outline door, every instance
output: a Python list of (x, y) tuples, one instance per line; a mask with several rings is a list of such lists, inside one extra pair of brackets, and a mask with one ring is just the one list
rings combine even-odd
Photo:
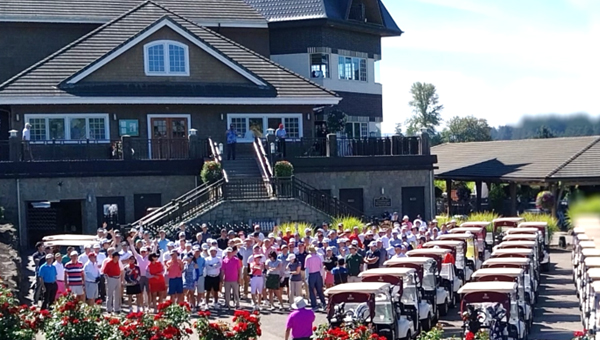
[(412, 221), (419, 216), (422, 218), (425, 218), (425, 203), (424, 196), (425, 188), (421, 186), (422, 187), (402, 187), (402, 215), (408, 215)]
[(188, 129), (188, 119), (184, 117), (175, 118), (161, 117), (154, 118), (151, 118), (152, 137), (151, 144), (151, 159), (176, 159), (187, 158), (189, 154), (188, 145), (188, 137), (187, 133)]
[(151, 194), (134, 194), (134, 220), (138, 220), (146, 215), (148, 208), (156, 208), (162, 206), (161, 195), (160, 193), (156, 194), (149, 193)]
[(8, 142), (9, 136), (9, 114), (8, 107), (4, 108), (0, 106), (0, 161), (9, 161), (9, 146)]
[(340, 201), (348, 205), (362, 213), (364, 212), (363, 193), (363, 188), (356, 188), (354, 189), (339, 189), (339, 197)]
[(114, 229), (118, 227), (118, 225), (125, 225), (125, 198), (122, 196), (119, 197), (96, 197), (97, 205), (97, 221), (98, 227), (102, 226), (105, 221), (107, 224), (107, 229), (110, 230)]

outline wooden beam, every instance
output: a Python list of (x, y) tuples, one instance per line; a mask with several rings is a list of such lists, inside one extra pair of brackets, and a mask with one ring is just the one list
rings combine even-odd
[(509, 186), (510, 192), (510, 212), (511, 216), (517, 216), (517, 186), (516, 182), (510, 182)]
[(449, 216), (452, 216), (453, 209), (452, 208), (452, 199), (451, 195), (452, 189), (452, 180), (447, 179), (446, 182), (446, 186), (447, 200), (448, 210), (447, 212)]
[(476, 212), (480, 212), (481, 211), (482, 191), (482, 183), (481, 181), (477, 181), (475, 182), (476, 200), (476, 207), (475, 205)]

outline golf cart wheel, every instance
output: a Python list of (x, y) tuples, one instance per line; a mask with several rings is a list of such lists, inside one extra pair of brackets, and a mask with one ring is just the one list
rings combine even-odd
[(429, 314), (427, 319), (422, 325), (422, 330), (426, 332), (429, 332), (431, 330), (432, 326), (432, 322), (431, 315)]
[(461, 306), (460, 305), (460, 298), (459, 294), (455, 292), (454, 297), (454, 303), (455, 307)]
[(395, 334), (393, 330), (389, 329), (381, 329), (378, 334), (381, 336), (385, 337), (388, 340), (397, 340)]
[(446, 298), (445, 303), (438, 307), (439, 313), (442, 316), (446, 316), (448, 314), (449, 306), (448, 300)]
[(401, 338), (401, 340), (412, 340), (412, 335), (409, 329), (407, 332), (407, 334), (405, 338)]

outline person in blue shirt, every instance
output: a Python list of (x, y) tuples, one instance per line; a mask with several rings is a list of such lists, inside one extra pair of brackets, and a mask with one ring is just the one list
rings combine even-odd
[(201, 246), (197, 246), (193, 248), (195, 265), (194, 266), (196, 273), (195, 277), (196, 279), (196, 287), (195, 285), (197, 296), (197, 300), (196, 298), (197, 304), (196, 309), (199, 309), (203, 307), (204, 296), (205, 292), (205, 272), (206, 262), (205, 258), (201, 254)]
[(287, 133), (282, 123), (280, 123), (278, 128), (275, 132), (276, 137), (278, 138), (279, 152), (280, 152), (282, 157), (285, 157), (286, 153), (286, 149), (285, 140), (287, 136)]
[(345, 266), (345, 260), (342, 258), (337, 261), (337, 267), (336, 267), (331, 270), (331, 274), (333, 275), (334, 281), (334, 285), (337, 285), (343, 283), (347, 283), (348, 281), (348, 271)]
[(165, 252), (168, 250), (167, 246), (170, 241), (170, 240), (166, 238), (166, 231), (164, 230), (160, 230), (159, 232), (159, 236), (160, 236), (157, 243), (158, 243), (158, 248), (160, 249), (161, 253), (164, 252)]
[(45, 255), (46, 263), (42, 264), (38, 271), (38, 276), (40, 281), (40, 285), (43, 287), (44, 293), (43, 300), (42, 309), (48, 309), (54, 302), (58, 286), (56, 282), (57, 273), (57, 269), (53, 264), (54, 259), (54, 255), (50, 254)]
[(231, 160), (229, 159), (235, 160), (236, 149), (237, 139), (237, 132), (232, 123), (229, 128), (226, 132), (227, 155), (227, 160)]

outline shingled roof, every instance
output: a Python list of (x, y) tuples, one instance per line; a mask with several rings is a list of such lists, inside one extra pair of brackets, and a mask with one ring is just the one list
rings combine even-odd
[(495, 180), (524, 182), (531, 181), (542, 182), (563, 181), (582, 182), (596, 180), (600, 180), (600, 136), (587, 136), (583, 137), (556, 138), (462, 143), (449, 143), (436, 146), (432, 148), (431, 153), (438, 156), (438, 168), (435, 172), (435, 177), (439, 179), (470, 180)]
[[(259, 11), (270, 22), (277, 22), (316, 19), (327, 19), (335, 21), (347, 21), (349, 9), (353, 0), (244, 0), (249, 4)], [(383, 4), (381, 0), (372, 0), (377, 2), (382, 18), (383, 28), (400, 35), (402, 32), (395, 22), (390, 14)]]
[[(0, 5), (0, 20), (11, 21), (78, 22), (85, 22), (104, 23), (109, 21), (142, 2), (141, 0), (1, 0)], [(266, 20), (261, 14), (242, 0), (156, 0), (157, 3), (161, 4), (193, 21), (208, 25), (207, 22), (219, 24), (242, 22), (246, 24), (262, 25), (266, 28)]]
[[(232, 93), (223, 93), (220, 97), (269, 97), (292, 100), (309, 99), (316, 105), (327, 104), (340, 99), (336, 94), (278, 65), (272, 61), (206, 28), (192, 22), (162, 6), (148, 0), (69, 45), (4, 83), (0, 87), (0, 103), (12, 104), (31, 103), (53, 103), (61, 99), (69, 100), (93, 97), (98, 102), (102, 102), (104, 96), (128, 96), (120, 89), (107, 93), (101, 92), (80, 94), (77, 84), (66, 86), (65, 81), (93, 66), (154, 26), (167, 20), (187, 34), (200, 41), (219, 53), (244, 71), (264, 82), (267, 86), (241, 87), (234, 88)], [(200, 97), (194, 91), (184, 94), (177, 90), (177, 96)], [(160, 94), (146, 93), (145, 96), (156, 96)], [(102, 87), (102, 91), (108, 90), (112, 87)], [(164, 94), (165, 88), (161, 87), (159, 92)]]

